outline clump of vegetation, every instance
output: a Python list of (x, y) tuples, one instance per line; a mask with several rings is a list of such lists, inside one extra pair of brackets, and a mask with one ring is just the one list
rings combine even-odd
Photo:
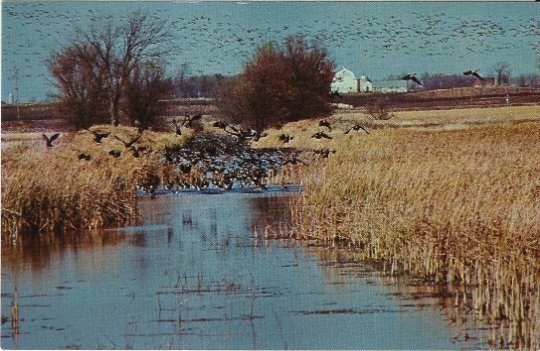
[[(103, 227), (123, 224), (137, 216), (136, 190), (137, 186), (157, 186), (165, 173), (170, 171), (160, 160), (163, 150), (168, 147), (184, 144), (190, 135), (159, 134), (146, 131), (136, 145), (147, 148), (138, 154), (126, 148), (115, 136), (123, 140), (129, 140), (138, 134), (136, 129), (127, 127), (96, 126), (101, 133), (112, 133), (98, 144), (94, 143), (94, 135), (87, 131), (81, 131), (71, 135), (63, 133), (54, 148), (47, 148), (40, 143), (29, 147), (14, 147), (2, 152), (2, 243), (11, 242), (25, 236), (30, 236), (42, 233)], [(108, 152), (117, 150), (121, 153), (118, 158)], [(89, 159), (80, 157), (88, 154)]]
[(511, 126), (499, 125), (457, 131), (429, 132), (394, 130), (379, 131), (377, 138), (343, 139), (336, 147), (337, 152), (325, 166), (306, 172), (305, 190), (298, 205), (293, 210), (296, 225), (293, 229), (295, 236), (317, 239), (332, 243), (343, 242), (358, 248), (359, 259), (386, 261), (391, 272), (407, 272), (434, 282), (456, 295), (456, 303), (466, 309), (472, 309), (478, 318), (503, 327), (501, 334), (493, 337), (501, 347), (515, 346), (538, 349), (540, 301), (540, 246), (538, 241), (540, 224), (540, 185), (538, 157), (540, 150), (540, 132), (534, 122)]
[(324, 115), (331, 111), (328, 99), (328, 94), (333, 76), (333, 62), (328, 59), (326, 50), (314, 43), (310, 45), (301, 36), (286, 38), (282, 47), (274, 43), (267, 43), (259, 48), (252, 59), (245, 65), (243, 73), (233, 80), (224, 80), (218, 90), (218, 95), (217, 99), (220, 110), (234, 123), (242, 123), (259, 131), (269, 126), (279, 126), (286, 122)]
[(392, 118), (394, 114), (390, 110), (390, 105), (391, 101), (389, 97), (385, 96), (380, 96), (375, 99), (366, 106), (366, 113), (376, 120), (388, 120)]
[(122, 105), (126, 107), (124, 111), (132, 121), (137, 120), (142, 124), (147, 124), (158, 106), (158, 100), (170, 93), (172, 86), (170, 79), (164, 76), (164, 62), (159, 59), (167, 54), (160, 46), (169, 38), (165, 24), (135, 11), (130, 16), (125, 24), (115, 25), (111, 22), (105, 22), (86, 31), (78, 30), (75, 39), (67, 46), (52, 54), (48, 61), (49, 70), (56, 81), (60, 111), (69, 118), (77, 129), (87, 128), (96, 123), (103, 123), (108, 118), (111, 123), (117, 125), (119, 121)]
[(156, 119), (165, 112), (166, 105), (158, 102), (162, 98), (169, 95), (172, 90), (172, 79), (166, 77), (165, 71), (162, 65), (157, 65), (152, 63), (148, 63), (143, 65), (136, 65), (133, 72), (133, 76), (127, 82), (126, 87), (125, 98), (123, 104), (124, 110), (132, 123), (143, 129), (147, 129), (152, 126), (156, 125)]

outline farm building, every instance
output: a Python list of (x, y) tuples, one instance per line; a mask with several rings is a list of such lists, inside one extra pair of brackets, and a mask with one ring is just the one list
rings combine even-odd
[(331, 91), (334, 92), (344, 93), (363, 92), (373, 92), (373, 85), (371, 81), (365, 76), (361, 76), (358, 80), (355, 76), (353, 72), (343, 67), (344, 68), (336, 73), (331, 84)]
[(372, 92), (373, 90), (373, 85), (370, 79), (365, 76), (361, 76), (358, 80), (358, 91), (362, 93)]
[(358, 92), (358, 85), (357, 80), (353, 72), (345, 68), (341, 69), (343, 70), (338, 71), (335, 75), (331, 84), (331, 91), (335, 92), (344, 93)]
[(385, 80), (383, 81), (379, 81), (375, 82), (374, 87), (373, 86), (374, 91), (384, 93), (389, 93), (408, 92), (407, 82), (404, 80)]

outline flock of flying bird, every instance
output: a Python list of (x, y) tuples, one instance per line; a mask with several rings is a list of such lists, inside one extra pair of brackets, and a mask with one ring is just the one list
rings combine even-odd
[[(537, 50), (540, 25), (532, 12), (524, 12), (522, 7), (532, 5), (502, 4), (506, 11), (480, 12), (482, 5), (469, 4), (467, 13), (462, 12), (460, 5), (448, 4), (423, 9), (422, 4), (348, 3), (269, 3), (244, 5), (217, 3), (212, 4), (152, 3), (68, 4), (25, 2), (8, 2), (2, 4), (3, 12), (2, 28), (3, 32), (2, 59), (6, 71), (16, 67), (20, 70), (19, 80), (21, 100), (43, 99), (51, 89), (51, 78), (44, 63), (53, 49), (57, 50), (68, 43), (76, 27), (100, 26), (107, 19), (119, 24), (130, 10), (144, 10), (153, 19), (166, 22), (172, 39), (162, 45), (172, 54), (168, 61), (175, 67), (188, 62), (191, 74), (213, 74), (234, 75), (241, 71), (243, 64), (262, 43), (269, 41), (281, 42), (286, 35), (302, 34), (308, 42), (315, 40), (326, 49), (336, 62), (355, 69), (369, 70), (371, 75), (383, 79), (389, 65), (419, 67), (428, 62), (432, 71), (455, 70), (456, 61), (485, 62), (488, 55), (493, 62), (509, 60), (519, 54), (523, 62)], [(14, 78), (8, 71), (6, 77), (10, 84), (4, 87), (6, 92), (13, 92)], [(267, 16), (278, 11), (281, 16)], [(399, 6), (400, 10), (385, 11)]]
[[(211, 123), (212, 126), (223, 130), (227, 134), (217, 134), (199, 133), (184, 146), (172, 149), (166, 149), (163, 153), (161, 161), (174, 167), (177, 175), (162, 184), (169, 190), (177, 189), (216, 190), (230, 190), (234, 187), (243, 189), (248, 188), (266, 189), (266, 184), (270, 176), (276, 174), (278, 170), (289, 165), (307, 164), (309, 157), (306, 156), (308, 152), (288, 147), (282, 148), (252, 148), (249, 142), (257, 142), (262, 138), (267, 137), (269, 133), (238, 127), (219, 120)], [(139, 129), (139, 133), (127, 141), (116, 135), (112, 137), (122, 143), (127, 151), (136, 157), (147, 151), (146, 147), (137, 144), (143, 134), (144, 130)], [(202, 114), (192, 115), (186, 115), (183, 121), (172, 120), (176, 136), (182, 135), (182, 128), (198, 128), (196, 124), (201, 122)], [(161, 179), (154, 177), (142, 179), (138, 189), (154, 195)], [(103, 132), (85, 129), (93, 135), (93, 141), (98, 145), (111, 136), (111, 132)], [(329, 148), (320, 148), (312, 152), (313, 157), (327, 158), (336, 151)], [(54, 147), (53, 142), (59, 138), (60, 133), (56, 133), (51, 136), (42, 135), (48, 149)], [(343, 133), (347, 134), (361, 130), (370, 135), (370, 130), (359, 124), (355, 124)], [(333, 139), (321, 129), (310, 137), (316, 139)], [(326, 118), (318, 122), (319, 128), (326, 128), (329, 133), (334, 129)], [(285, 145), (295, 138), (288, 134), (282, 134), (277, 137)], [(118, 158), (122, 156), (122, 151), (114, 148), (107, 151), (111, 157)], [(81, 152), (78, 156), (78, 160), (91, 161), (92, 155), (87, 152)]]
[[(422, 84), (416, 77), (416, 73), (410, 73), (400, 78), (403, 80), (410, 81), (412, 81), (419, 85), (423, 85)], [(485, 80), (484, 78), (480, 76), (478, 72), (480, 70), (478, 69), (471, 69), (464, 72), (462, 73), (465, 75), (469, 76), (473, 76), (483, 81)]]

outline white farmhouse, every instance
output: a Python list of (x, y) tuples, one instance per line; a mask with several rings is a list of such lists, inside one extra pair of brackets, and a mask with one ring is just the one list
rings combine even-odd
[(334, 92), (345, 93), (358, 92), (358, 83), (356, 78), (353, 72), (345, 68), (341, 69), (343, 70), (338, 71), (335, 75), (331, 84), (331, 91)]

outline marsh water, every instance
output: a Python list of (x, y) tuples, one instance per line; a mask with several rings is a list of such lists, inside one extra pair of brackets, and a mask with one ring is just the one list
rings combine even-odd
[[(336, 255), (325, 255), (332, 249), (311, 247), (289, 240), (271, 239), (264, 235), (265, 227), (285, 225), (288, 220), (288, 203), (295, 193), (270, 190), (264, 193), (226, 193), (214, 195), (191, 193), (140, 198), (142, 217), (139, 225), (96, 233), (66, 235), (60, 238), (36, 240), (15, 250), (2, 249), (2, 348), (45, 349), (88, 348), (299, 349), (450, 349), (479, 348), (475, 342), (461, 343), (452, 338), (460, 332), (446, 320), (437, 307), (424, 304), (422, 308), (403, 297), (396, 286), (370, 267), (339, 260)], [(16, 287), (18, 296), (20, 321), (18, 334), (13, 333), (8, 317)]]

